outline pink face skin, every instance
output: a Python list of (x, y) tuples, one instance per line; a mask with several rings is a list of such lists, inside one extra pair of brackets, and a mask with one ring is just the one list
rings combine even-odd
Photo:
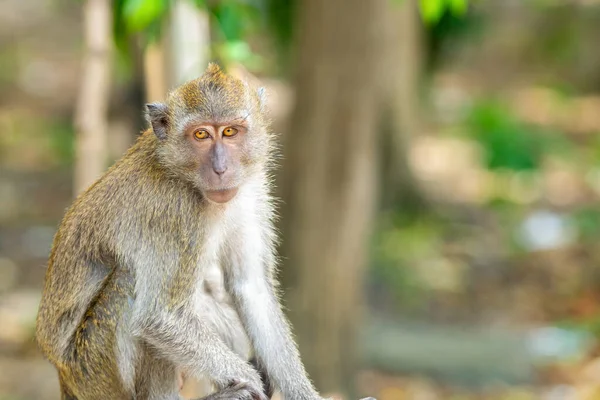
[(191, 124), (186, 130), (187, 137), (193, 145), (193, 150), (200, 161), (199, 165), (200, 173), (204, 182), (203, 194), (210, 202), (221, 204), (229, 202), (238, 192), (242, 166), (241, 160), (242, 156), (242, 146), (248, 129), (244, 120), (239, 120), (226, 123), (204, 123)]

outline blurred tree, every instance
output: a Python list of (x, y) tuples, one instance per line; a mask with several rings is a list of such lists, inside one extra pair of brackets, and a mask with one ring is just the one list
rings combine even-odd
[(427, 203), (410, 168), (407, 151), (413, 136), (418, 134), (420, 127), (420, 90), (422, 61), (422, 27), (419, 17), (417, 0), (405, 0), (400, 4), (390, 4), (386, 17), (385, 29), (386, 63), (383, 73), (383, 94), (380, 102), (383, 112), (382, 118), (383, 130), (382, 147), (383, 157), (383, 189), (382, 194), (384, 208), (393, 207), (402, 209), (406, 213), (413, 213), (422, 209)]
[(283, 246), (286, 275), (284, 284), (294, 283), (289, 295), (292, 307), (290, 313), (307, 369), (320, 391), (352, 390), (356, 353), (356, 326), (360, 324), (362, 283), (367, 259), (369, 237), (377, 195), (376, 154), (378, 139), (379, 105), (381, 68), (383, 64), (384, 25), (388, 0), (300, 0), (298, 6), (296, 80), (297, 96), (291, 131), (284, 139), (284, 175), (282, 192), (285, 204), (283, 227), (285, 238)]
[[(290, 3), (277, 0), (269, 0), (270, 9), (279, 18), (271, 18), (271, 24), (286, 26), (275, 30), (282, 44), (290, 41), (289, 23), (294, 22), (297, 51), (291, 56), (297, 72), (295, 83), (297, 94), (291, 132), (283, 137), (284, 155), (282, 181), (284, 243), (282, 250), (285, 262), (283, 281), (289, 293), (290, 314), (307, 368), (318, 387), (323, 391), (352, 390), (353, 375), (356, 364), (356, 332), (361, 321), (362, 287), (375, 204), (379, 193), (377, 147), (381, 144), (387, 157), (382, 176), (386, 206), (400, 204), (411, 212), (426, 204), (410, 169), (407, 155), (408, 141), (419, 129), (419, 89), (422, 52), (418, 7), (425, 21), (433, 26), (447, 10), (457, 15), (465, 12), (466, 0), (339, 1), (299, 0)], [(295, 9), (299, 18), (296, 22), (290, 18)]]
[(206, 10), (198, 7), (189, 0), (175, 0), (172, 4), (169, 16), (167, 44), (166, 48), (169, 52), (163, 52), (167, 57), (168, 76), (167, 81), (167, 88), (175, 87), (191, 79), (195, 79), (203, 73), (208, 63), (210, 44), (210, 31), (208, 14)]
[(166, 66), (166, 58), (164, 52), (164, 48), (161, 42), (154, 42), (147, 45), (143, 52), (143, 67), (145, 94), (145, 101), (150, 102), (163, 100), (168, 90)]
[(144, 71), (147, 96), (148, 101), (163, 100), (169, 89), (198, 76), (202, 73), (210, 59), (216, 59), (222, 66), (226, 67), (232, 64), (241, 63), (250, 68), (259, 67), (261, 59), (253, 52), (248, 44), (249, 37), (260, 28), (261, 9), (262, 1), (231, 0), (225, 1), (183, 0), (116, 0), (114, 29), (116, 41), (122, 53), (127, 53), (130, 44), (129, 37), (136, 36), (144, 49)]
[(85, 50), (82, 80), (75, 115), (75, 124), (77, 132), (74, 189), (75, 193), (79, 193), (91, 184), (104, 171), (107, 158), (107, 113), (109, 101), (110, 87), (111, 56), (113, 41), (111, 28), (112, 20), (112, 0), (87, 0), (84, 6), (84, 30)]

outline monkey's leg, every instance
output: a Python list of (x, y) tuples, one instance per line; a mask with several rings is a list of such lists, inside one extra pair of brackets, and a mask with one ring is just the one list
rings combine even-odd
[[(139, 365), (136, 380), (136, 400), (183, 400), (179, 394), (179, 388), (178, 371), (172, 363), (162, 358), (147, 346), (143, 347), (144, 352)], [(196, 400), (261, 400), (251, 386), (245, 383), (236, 383), (214, 393)]]
[(104, 400), (108, 398), (116, 400), (131, 400), (132, 393), (125, 383), (122, 375), (130, 364), (133, 369), (133, 364), (124, 363), (119, 358), (118, 344), (120, 339), (118, 334), (118, 330), (128, 309), (128, 297), (132, 290), (129, 276), (123, 272), (115, 270), (110, 274), (102, 288), (93, 300), (74, 334), (62, 364), (59, 368), (59, 376), (63, 400)]
[(193, 315), (188, 315), (185, 311), (180, 313), (157, 312), (147, 316), (145, 321), (141, 321), (141, 337), (160, 354), (169, 360), (178, 367), (186, 371), (192, 376), (198, 378), (207, 375), (219, 389), (229, 388), (232, 383), (243, 381), (252, 386), (254, 392), (261, 400), (265, 400), (266, 396), (262, 392), (263, 384), (257, 371), (252, 368), (248, 363), (232, 351), (210, 327)]
[(154, 349), (149, 346), (141, 344), (139, 348), (140, 354), (140, 359), (136, 369), (135, 396), (136, 400), (181, 400), (179, 393), (179, 375), (177, 369), (172, 363), (158, 355)]

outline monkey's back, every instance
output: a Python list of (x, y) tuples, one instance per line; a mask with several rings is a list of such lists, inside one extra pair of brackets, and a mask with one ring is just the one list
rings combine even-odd
[[(186, 190), (182, 182), (170, 178), (157, 167), (154, 135), (145, 133), (138, 140), (134, 146), (93, 185), (76, 199), (65, 215), (55, 237), (48, 264), (36, 328), (36, 336), (41, 349), (48, 359), (60, 369), (73, 355), (72, 350), (78, 346), (82, 347), (99, 346), (88, 355), (102, 357), (101, 351), (115, 349), (117, 331), (135, 296), (136, 275), (128, 263), (143, 249), (154, 246), (153, 235), (178, 235), (177, 228), (183, 224), (182, 218), (194, 218), (193, 205), (198, 202), (197, 195), (190, 190)], [(89, 338), (98, 336), (91, 333), (102, 329), (104, 343), (85, 343)], [(189, 195), (175, 197), (177, 193), (189, 193)]]

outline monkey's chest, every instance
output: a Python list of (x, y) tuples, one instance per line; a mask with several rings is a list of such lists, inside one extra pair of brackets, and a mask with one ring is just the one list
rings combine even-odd
[(251, 348), (247, 335), (237, 312), (234, 307), (231, 297), (225, 289), (223, 271), (216, 261), (209, 264), (202, 267), (203, 273), (202, 279), (198, 281), (195, 293), (195, 307), (196, 311), (203, 322), (209, 324), (213, 329), (231, 349), (244, 358), (250, 358)]

